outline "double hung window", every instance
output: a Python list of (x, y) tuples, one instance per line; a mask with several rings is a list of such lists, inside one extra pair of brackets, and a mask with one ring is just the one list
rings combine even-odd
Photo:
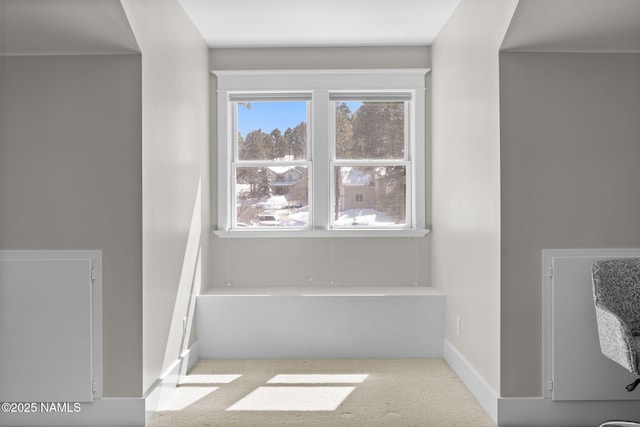
[(276, 227), (307, 229), (311, 223), (308, 213), (308, 207), (311, 200), (309, 184), (313, 171), (309, 146), (309, 117), (312, 93), (281, 94), (271, 94), (229, 95), (233, 119), (232, 150), (232, 184), (231, 194), (233, 201), (232, 229), (247, 228), (258, 229)]
[(332, 188), (331, 210), (331, 228), (405, 229), (411, 226), (411, 198), (407, 184), (407, 177), (411, 178), (408, 129), (410, 125), (409, 116), (412, 99), (411, 93), (348, 93), (336, 92), (329, 95), (333, 125), (331, 163)]
[(425, 208), (425, 143), (424, 70), (325, 71), (235, 71), (215, 72), (218, 79), (218, 235), (224, 237), (345, 235), (414, 235), (423, 233)]

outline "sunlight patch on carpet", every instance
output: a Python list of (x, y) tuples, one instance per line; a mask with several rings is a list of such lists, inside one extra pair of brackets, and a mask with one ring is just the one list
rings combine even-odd
[(281, 374), (275, 376), (266, 383), (271, 384), (332, 384), (347, 383), (362, 383), (368, 376), (368, 374)]
[(178, 411), (186, 408), (218, 389), (218, 387), (177, 387), (171, 394), (170, 398), (159, 406), (158, 411)]
[(342, 403), (356, 387), (333, 387), (260, 387), (255, 390), (226, 410), (230, 411), (333, 411)]
[(243, 376), (239, 374), (211, 374), (209, 375), (187, 375), (179, 379), (179, 384), (227, 384)]

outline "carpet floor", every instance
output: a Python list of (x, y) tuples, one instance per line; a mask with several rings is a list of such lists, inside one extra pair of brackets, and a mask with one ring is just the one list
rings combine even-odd
[(148, 427), (215, 426), (226, 427), (341, 426), (374, 427), (378, 426), (401, 427), (496, 427), (494, 423), (443, 359), (334, 359), (328, 360), (202, 360), (198, 362), (149, 422)]

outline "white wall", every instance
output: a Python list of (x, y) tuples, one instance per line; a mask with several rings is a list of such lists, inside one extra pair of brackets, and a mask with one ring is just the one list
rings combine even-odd
[(504, 396), (541, 396), (541, 250), (557, 248), (603, 248), (636, 247), (640, 246), (640, 169), (637, 164), (640, 157), (640, 54), (502, 53), (500, 57), (502, 144), (501, 154), (502, 192), (502, 389)]
[[(498, 51), (518, 0), (462, 0), (460, 4), (432, 46), (432, 121), (433, 125), (432, 146), (433, 227), (432, 238), (432, 281), (434, 286), (447, 296), (447, 339), (496, 393), (500, 392), (500, 154)], [(457, 335), (456, 320), (459, 316), (461, 323), (461, 334)]]
[(72, 56), (1, 56), (0, 115), (0, 249), (9, 250), (103, 250), (103, 317), (104, 397), (141, 396), (142, 325), (140, 308), (142, 304), (141, 152), (140, 55)]
[[(202, 281), (207, 281), (207, 262), (209, 227), (209, 130), (208, 49), (201, 37), (176, 0), (123, 0), (123, 6), (142, 51), (142, 132), (143, 246), (142, 250), (143, 280), (143, 370), (142, 387), (145, 392), (167, 371), (192, 340), (193, 295), (199, 293)], [(188, 324), (183, 332), (183, 320), (186, 316)]]
[[(360, 286), (400, 286), (429, 285), (430, 237), (418, 238), (349, 238), (327, 239), (221, 239), (211, 235), (211, 286), (226, 286), (228, 282), (233, 286), (273, 286), (330, 285), (332, 279), (335, 285)], [(430, 53), (427, 47), (354, 47), (348, 48), (276, 48), (212, 49), (210, 55), (210, 68), (214, 70), (245, 69), (348, 69), (371, 68), (430, 68)], [(212, 75), (211, 97), (212, 101), (212, 136), (218, 135), (215, 130), (216, 80)], [(216, 185), (213, 181), (212, 212), (217, 212)], [(212, 153), (212, 164), (217, 164), (215, 149)], [(212, 138), (212, 147), (216, 146), (216, 141)]]

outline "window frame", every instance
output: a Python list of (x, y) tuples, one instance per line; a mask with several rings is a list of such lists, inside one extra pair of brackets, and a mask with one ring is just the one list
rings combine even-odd
[[(231, 160), (230, 171), (231, 175), (229, 196), (232, 197), (229, 201), (230, 209), (230, 230), (245, 232), (250, 231), (263, 231), (259, 228), (252, 227), (248, 230), (240, 230), (237, 226), (237, 201), (235, 197), (237, 181), (237, 168), (248, 167), (258, 168), (281, 167), (304, 167), (307, 171), (307, 175), (309, 215), (309, 225), (305, 227), (286, 227), (285, 230), (309, 230), (313, 224), (312, 207), (313, 201), (311, 197), (313, 180), (312, 143), (311, 118), (312, 94), (309, 90), (302, 92), (280, 93), (241, 93), (239, 97), (234, 97), (235, 93), (229, 95), (229, 101), (232, 126), (228, 137), (231, 151)], [(261, 160), (246, 160), (240, 159), (237, 129), (238, 118), (237, 103), (242, 101), (261, 102), (286, 102), (291, 101), (306, 102), (306, 119), (307, 127), (306, 158), (302, 160), (271, 160), (267, 159)]]
[[(218, 153), (217, 190), (217, 226), (213, 232), (220, 237), (415, 237), (427, 235), (428, 231), (425, 227), (426, 219), (426, 126), (427, 118), (425, 84), (425, 79), (428, 69), (363, 69), (363, 70), (236, 70), (211, 71), (217, 79), (217, 133), (214, 139)], [(309, 206), (310, 228), (246, 229), (235, 228), (235, 198), (232, 192), (235, 186), (234, 119), (230, 97), (237, 94), (254, 95), (284, 94), (301, 92), (312, 94), (308, 127), (308, 160), (311, 164), (309, 168)], [(335, 102), (330, 100), (330, 94), (340, 92), (371, 94), (394, 93), (411, 94), (411, 107), (405, 117), (411, 125), (406, 128), (408, 149), (405, 155), (407, 170), (407, 224), (405, 228), (378, 228), (332, 227), (331, 211), (333, 206), (332, 191), (333, 167), (343, 161), (335, 159), (335, 130), (333, 126), (335, 111), (331, 109)]]
[[(338, 167), (394, 167), (398, 166), (406, 168), (405, 216), (408, 220), (406, 224), (393, 227), (372, 227), (368, 228), (363, 226), (354, 227), (342, 226), (334, 224), (333, 214), (330, 215), (330, 222), (329, 229), (334, 230), (402, 230), (413, 229), (413, 208), (412, 176), (413, 153), (410, 148), (415, 144), (411, 130), (413, 122), (411, 115), (414, 97), (412, 92), (409, 99), (405, 99), (409, 92), (404, 91), (400, 94), (388, 91), (367, 91), (357, 92), (331, 91), (329, 96), (330, 102), (329, 107), (331, 112), (329, 125), (331, 130), (330, 139), (331, 154), (330, 177), (330, 208), (334, 210), (336, 182), (334, 170)], [(366, 158), (357, 158), (349, 159), (337, 157), (337, 142), (335, 114), (338, 103), (345, 100), (362, 102), (371, 101), (396, 101), (400, 100), (404, 102), (404, 127), (403, 158), (380, 159)]]

